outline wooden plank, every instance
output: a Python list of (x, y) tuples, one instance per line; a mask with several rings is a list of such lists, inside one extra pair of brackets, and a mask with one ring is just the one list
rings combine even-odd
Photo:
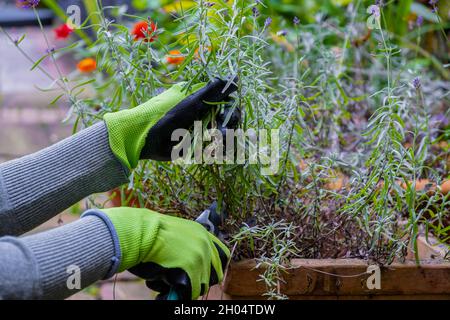
[[(444, 295), (439, 294), (435, 295), (360, 295), (356, 296), (344, 295), (338, 296), (329, 295), (321, 296), (309, 295), (305, 295), (289, 296), (289, 300), (450, 300), (450, 295)], [(220, 287), (213, 286), (211, 290), (215, 289), (215, 294), (210, 294), (203, 298), (209, 300), (266, 300), (267, 298), (263, 296), (259, 295), (255, 296), (232, 296), (225, 293), (220, 293)]]
[[(231, 296), (225, 292), (224, 291), (222, 286), (220, 285), (215, 285), (211, 287), (210, 287), (209, 291), (206, 295), (201, 298), (201, 300), (234, 300), (234, 297)], [(260, 295), (258, 299), (262, 299)]]
[[(366, 280), (372, 275), (367, 272), (368, 264), (365, 260), (351, 259), (294, 259), (292, 263), (292, 268), (286, 271), (284, 277), (285, 283), (281, 284), (281, 292), (289, 296), (303, 296), (307, 295), (322, 296), (357, 296), (364, 295), (368, 296), (383, 295), (450, 295), (450, 262), (430, 261), (421, 261), (420, 267), (411, 261), (403, 263), (395, 263), (380, 269), (380, 289), (368, 289)], [(230, 266), (229, 274), (224, 285), (224, 291), (231, 296), (259, 296), (266, 291), (264, 284), (258, 280), (262, 269), (255, 269), (256, 263), (252, 260), (241, 261)]]

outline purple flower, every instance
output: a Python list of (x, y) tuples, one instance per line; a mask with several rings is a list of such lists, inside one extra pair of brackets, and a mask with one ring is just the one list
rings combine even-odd
[(377, 5), (372, 5), (370, 6), (369, 6), (368, 10), (371, 14), (372, 15), (376, 17), (377, 18), (381, 17), (380, 16), (380, 7)]
[(431, 122), (436, 124), (440, 127), (444, 127), (448, 126), (448, 125), (450, 121), (444, 114), (436, 114), (438, 115), (434, 115), (431, 119)]
[(421, 82), (419, 77), (417, 77), (413, 79), (412, 83), (415, 89), (419, 89), (421, 86)]
[(277, 32), (277, 36), (283, 37), (287, 35), (287, 31), (285, 30), (281, 30)]
[(272, 23), (272, 19), (273, 18), (269, 17), (265, 20), (264, 25), (264, 27), (267, 28)]
[(418, 16), (416, 20), (416, 24), (419, 28), (420, 27), (423, 25), (424, 20), (423, 16)]
[(296, 15), (293, 20), (294, 25), (296, 25), (300, 24), (300, 20)]
[(20, 6), (22, 8), (33, 8), (38, 6), (40, 1), (41, 0), (18, 0), (18, 2), (17, 2)]
[(207, 7), (211, 7), (215, 5), (215, 3), (213, 2), (205, 2), (205, 4)]
[(428, 4), (429, 2), (429, 6), (430, 5), (432, 6), (432, 10), (430, 10), (434, 13), (437, 13), (438, 9), (438, 5), (437, 7), (438, 0), (429, 0)]
[(259, 9), (258, 11), (257, 7), (253, 7), (252, 10), (253, 15), (255, 18), (259, 16), (260, 14)]

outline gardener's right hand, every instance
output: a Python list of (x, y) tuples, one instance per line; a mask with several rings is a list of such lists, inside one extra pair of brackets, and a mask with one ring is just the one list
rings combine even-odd
[[(210, 286), (222, 281), (225, 266), (230, 255), (228, 248), (202, 226), (196, 222), (158, 213), (145, 209), (125, 207), (88, 211), (83, 215), (96, 215), (112, 225), (119, 241), (121, 254), (118, 272), (129, 270), (147, 280), (151, 280), (146, 274), (146, 270), (155, 269), (150, 267), (157, 266), (162, 270), (182, 270), (188, 275), (189, 281), (185, 291), (180, 293), (184, 299), (196, 299), (207, 291)], [(221, 256), (227, 258), (221, 260)]]
[(207, 83), (199, 83), (192, 86), (189, 91), (185, 90), (186, 83), (178, 83), (161, 94), (134, 108), (113, 113), (106, 114), (104, 118), (108, 131), (111, 150), (124, 165), (130, 169), (135, 168), (139, 159), (150, 159), (162, 161), (172, 160), (172, 148), (180, 142), (172, 141), (172, 133), (177, 129), (189, 129), (198, 120), (202, 120), (212, 109), (218, 103), (228, 101), (229, 95), (237, 90), (236, 78), (233, 83), (218, 78)]

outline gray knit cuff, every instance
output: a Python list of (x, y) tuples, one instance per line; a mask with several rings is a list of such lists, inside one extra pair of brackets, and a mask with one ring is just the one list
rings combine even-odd
[(118, 160), (110, 149), (107, 130), (104, 122), (100, 122), (50, 147), (25, 157), (5, 163), (0, 165), (0, 235), (18, 235), (28, 231), (41, 224), (85, 197), (94, 193), (104, 192), (128, 182), (128, 171)]
[(119, 268), (121, 260), (122, 255), (120, 247), (119, 237), (118, 236), (115, 228), (112, 222), (107, 215), (103, 212), (97, 209), (91, 209), (83, 213), (81, 217), (83, 218), (92, 216), (102, 219), (106, 226), (107, 226), (114, 244), (115, 255), (112, 259), (112, 265), (110, 270), (103, 279), (107, 279), (111, 277), (116, 273)]
[[(117, 262), (120, 255), (117, 242), (113, 237), (109, 226), (100, 218), (90, 215), (69, 224), (41, 233), (22, 238), (22, 242), (34, 255), (38, 270), (41, 276), (39, 282), (45, 299), (63, 299), (73, 294), (99, 280), (112, 275), (117, 271)], [(79, 288), (75, 287), (77, 271), (80, 277)]]

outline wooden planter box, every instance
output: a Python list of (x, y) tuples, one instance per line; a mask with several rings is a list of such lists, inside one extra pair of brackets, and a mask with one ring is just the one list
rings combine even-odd
[[(431, 299), (450, 299), (450, 262), (443, 260), (444, 251), (442, 247), (429, 245), (422, 236), (419, 240), (419, 254), (421, 261), (418, 266), (410, 252), (407, 261), (403, 263), (397, 262), (385, 267), (380, 267), (380, 288), (368, 289), (367, 281), (374, 273), (368, 273), (368, 261), (357, 259), (296, 259), (292, 261), (292, 268), (287, 271), (284, 277), (285, 283), (280, 284), (280, 292), (285, 294), (291, 299)], [(267, 299), (263, 294), (266, 290), (264, 283), (259, 281), (260, 269), (255, 269), (256, 263), (252, 259), (231, 264), (224, 282), (221, 286), (214, 286), (205, 298), (211, 300), (248, 299)]]

